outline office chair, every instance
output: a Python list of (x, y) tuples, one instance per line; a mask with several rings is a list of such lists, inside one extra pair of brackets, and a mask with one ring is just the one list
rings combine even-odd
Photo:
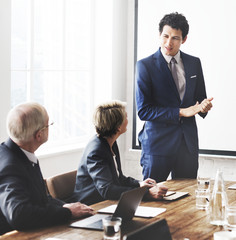
[(49, 194), (53, 197), (61, 200), (66, 202), (72, 195), (75, 186), (76, 176), (77, 171), (75, 170), (69, 172), (57, 175), (51, 177), (46, 179), (46, 183)]

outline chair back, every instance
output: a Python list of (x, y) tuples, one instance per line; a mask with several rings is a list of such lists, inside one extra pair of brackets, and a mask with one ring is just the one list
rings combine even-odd
[(49, 194), (54, 198), (56, 198), (66, 202), (72, 195), (74, 190), (76, 179), (76, 175), (77, 171), (75, 170), (73, 171), (67, 172), (62, 174), (56, 175), (46, 179), (46, 183), (48, 190)]

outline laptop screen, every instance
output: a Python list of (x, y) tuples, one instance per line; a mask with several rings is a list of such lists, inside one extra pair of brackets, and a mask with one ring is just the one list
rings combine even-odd
[[(113, 216), (117, 216), (122, 218), (122, 224), (127, 221), (131, 220), (133, 217), (137, 208), (143, 197), (146, 192), (148, 191), (146, 187), (139, 187), (141, 188), (136, 188), (129, 191), (124, 192), (121, 196), (114, 213)], [(81, 220), (79, 220), (70, 224), (70, 227), (83, 228), (98, 230), (103, 230), (103, 225), (101, 219), (107, 216), (108, 215), (100, 214), (96, 214), (94, 215)]]

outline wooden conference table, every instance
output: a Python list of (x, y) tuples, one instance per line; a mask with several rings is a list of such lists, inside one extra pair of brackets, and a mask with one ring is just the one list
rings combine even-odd
[[(190, 195), (175, 201), (156, 201), (142, 202), (141, 206), (160, 207), (165, 207), (167, 211), (153, 218), (142, 218), (134, 217), (135, 226), (140, 225), (144, 226), (157, 220), (163, 218), (167, 220), (173, 240), (182, 240), (185, 238), (192, 240), (206, 240), (213, 239), (213, 233), (219, 231), (223, 230), (223, 227), (215, 226), (210, 224), (207, 211), (196, 209), (195, 200), (195, 191), (197, 182), (196, 180), (183, 179), (179, 180), (170, 180), (165, 182), (165, 185), (169, 187), (169, 190), (188, 192)], [(65, 239), (70, 240), (74, 239), (83, 240), (103, 240), (103, 231), (95, 231), (82, 229), (70, 228), (67, 223), (66, 225), (57, 226), (21, 232), (13, 231), (0, 237), (1, 240), (6, 239), (22, 240), (35, 239), (44, 240), (48, 238)], [(236, 205), (236, 190), (227, 190), (228, 202)], [(109, 205), (117, 203), (114, 201), (105, 201), (103, 202), (92, 205), (95, 210), (98, 210)], [(126, 229), (122, 229), (122, 235), (133, 230), (132, 228), (127, 227)], [(234, 183), (236, 182), (225, 182), (226, 188)]]

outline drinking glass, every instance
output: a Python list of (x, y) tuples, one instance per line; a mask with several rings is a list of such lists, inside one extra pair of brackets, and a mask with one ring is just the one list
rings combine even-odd
[(104, 240), (120, 240), (120, 236), (121, 236), (120, 232), (120, 228), (122, 220), (120, 217), (117, 217), (109, 216), (103, 219), (104, 235)]
[(199, 209), (205, 210), (208, 209), (209, 205), (209, 203), (210, 193), (208, 189), (197, 189), (195, 190), (196, 198), (196, 208)]
[(197, 179), (197, 188), (200, 189), (206, 189), (210, 190), (210, 178), (208, 177), (200, 177), (200, 175)]
[(232, 231), (236, 231), (236, 206), (229, 206), (227, 207), (226, 208), (226, 227), (227, 229)]

